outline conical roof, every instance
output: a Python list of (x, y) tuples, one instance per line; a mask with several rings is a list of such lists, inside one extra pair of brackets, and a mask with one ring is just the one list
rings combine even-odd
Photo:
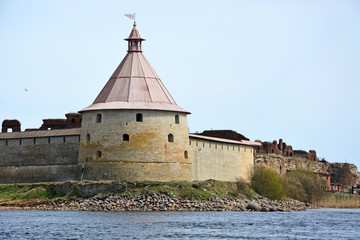
[(141, 38), (136, 28), (136, 24), (134, 22), (134, 26), (130, 34), (129, 38), (125, 39), (129, 42), (128, 49), (128, 53), (112, 75), (93, 103), (93, 104), (80, 111), (80, 112), (96, 110), (115, 109), (137, 109), (156, 110), (171, 111), (189, 113), (189, 112), (178, 106), (165, 87), (158, 76), (153, 69), (142, 53), (141, 44), (144, 39)]

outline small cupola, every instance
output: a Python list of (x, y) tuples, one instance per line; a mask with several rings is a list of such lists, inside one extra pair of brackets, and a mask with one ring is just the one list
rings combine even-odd
[(139, 33), (136, 27), (136, 22), (134, 22), (133, 28), (128, 38), (124, 39), (127, 41), (128, 41), (128, 52), (142, 52), (142, 41), (145, 41), (145, 39), (141, 38)]

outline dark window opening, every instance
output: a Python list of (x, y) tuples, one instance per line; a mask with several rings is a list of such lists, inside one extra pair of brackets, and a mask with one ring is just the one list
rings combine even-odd
[(123, 134), (123, 141), (129, 141), (129, 135), (127, 134)]
[(101, 123), (102, 119), (102, 115), (101, 114), (97, 114), (96, 117), (96, 121), (97, 123)]
[(22, 145), (22, 139), (19, 140), (19, 145)]
[(180, 115), (175, 115), (175, 124), (179, 124), (180, 123), (179, 116)]
[(75, 123), (75, 119), (74, 118), (70, 120), (72, 121), (70, 122)]
[(33, 139), (33, 144), (36, 145), (36, 138)]
[(67, 142), (66, 141), (66, 137), (63, 137), (63, 143)]
[(136, 116), (136, 121), (139, 122), (143, 122), (143, 114), (139, 113), (137, 113)]
[(188, 152), (186, 151), (184, 151), (184, 158), (187, 159), (188, 157)]
[(48, 137), (48, 138), (48, 142), (50, 145), (51, 141), (50, 137)]
[(169, 134), (168, 137), (168, 142), (174, 142), (174, 138), (173, 134)]
[(6, 146), (8, 146), (8, 140), (6, 140), (5, 143)]
[(86, 140), (87, 142), (90, 141), (90, 134), (87, 134), (86, 136)]
[(97, 151), (97, 157), (101, 157), (102, 156), (102, 152), (101, 151)]

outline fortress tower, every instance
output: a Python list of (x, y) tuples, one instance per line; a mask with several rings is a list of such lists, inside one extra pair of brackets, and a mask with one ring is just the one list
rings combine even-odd
[(189, 112), (178, 106), (142, 53), (142, 43), (145, 39), (141, 38), (135, 22), (130, 36), (124, 40), (128, 41), (128, 53), (112, 75), (93, 103), (93, 104), (80, 111), (82, 115), (82, 122), (80, 138), (79, 164), (82, 169), (82, 180), (104, 180), (154, 181), (192, 180), (192, 171), (190, 158), (189, 139), (187, 120)]

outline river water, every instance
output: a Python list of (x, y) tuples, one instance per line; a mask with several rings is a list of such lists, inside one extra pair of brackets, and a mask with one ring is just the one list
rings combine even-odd
[(91, 212), (69, 211), (26, 211), (18, 210), (0, 211), (0, 239), (338, 239), (360, 239), (360, 209), (319, 209), (296, 212), (271, 212), (267, 213), (261, 212)]

